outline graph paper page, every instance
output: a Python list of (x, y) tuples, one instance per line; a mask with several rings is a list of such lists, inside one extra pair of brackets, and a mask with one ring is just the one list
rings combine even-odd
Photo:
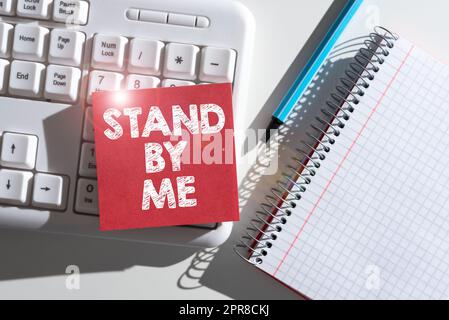
[(259, 267), (292, 288), (312, 299), (422, 299), (426, 298), (445, 299), (449, 297), (449, 69), (405, 40), (399, 40), (384, 63), (332, 148), (283, 229)]

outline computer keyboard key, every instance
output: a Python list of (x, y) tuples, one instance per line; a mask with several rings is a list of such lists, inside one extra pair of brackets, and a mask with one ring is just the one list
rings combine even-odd
[(29, 204), (29, 191), (31, 182), (33, 175), (31, 172), (17, 171), (5, 169), (0, 169), (0, 203), (3, 204), (17, 205), (21, 206)]
[(4, 59), (0, 59), (0, 94), (4, 94), (7, 90), (8, 86), (8, 79), (10, 67), (10, 63), (9, 61)]
[(200, 69), (199, 78), (202, 81), (218, 83), (224, 83), (233, 82), (236, 59), (236, 53), (233, 49), (229, 49), (210, 47), (206, 47), (202, 49)]
[(206, 17), (202, 16), (198, 16), (196, 20), (196, 27), (201, 28), (208, 28), (210, 25), (210, 20)]
[(166, 79), (162, 81), (162, 87), (175, 87), (188, 86), (195, 85), (195, 83), (190, 81), (179, 80), (173, 79)]
[(0, 0), (0, 15), (4, 15), (11, 16), (15, 14), (16, 6), (16, 0)]
[(46, 83), (45, 87), (44, 96), (47, 99), (65, 102), (75, 102), (78, 97), (80, 78), (81, 80), (81, 73), (80, 69), (66, 66), (49, 65), (47, 68), (46, 79)]
[(94, 68), (115, 71), (120, 71), (123, 69), (125, 52), (128, 41), (128, 39), (124, 37), (120, 36), (116, 36), (104, 35), (97, 34), (94, 38), (93, 48), (92, 53), (92, 65)]
[(58, 0), (54, 2), (53, 15), (53, 21), (60, 22), (68, 24), (73, 24), (82, 25), (86, 24), (88, 19), (89, 5), (88, 1), (74, 0)]
[(9, 94), (14, 95), (21, 96), (31, 98), (41, 97), (42, 95), (43, 79), (45, 67), (43, 64), (31, 62), (15, 60), (11, 64), (11, 71), (9, 81)]
[(128, 71), (142, 74), (155, 75), (160, 75), (161, 60), (162, 52), (164, 47), (164, 43), (160, 41), (137, 39), (133, 39), (130, 43), (130, 51), (128, 69)]
[(147, 22), (159, 23), (163, 24), (167, 23), (168, 17), (168, 12), (159, 11), (147, 10), (140, 10), (139, 20)]
[(50, 10), (53, 0), (17, 0), (17, 15), (21, 17), (25, 17), (38, 19), (42, 19), (46, 20), (49, 19), (51, 11)]
[(12, 52), (13, 58), (18, 59), (37, 61), (42, 62), (46, 60), (47, 37), (49, 33), (48, 29), (37, 25), (17, 24), (15, 28), (14, 35), (13, 49)]
[(145, 89), (158, 87), (160, 83), (160, 79), (156, 77), (139, 75), (134, 74), (130, 74), (127, 78), (127, 89), (130, 90)]
[(0, 58), (9, 58), (11, 53), (11, 48), (13, 36), (14, 27), (10, 24), (2, 22), (0, 22)]
[(98, 192), (97, 181), (88, 179), (79, 179), (77, 186), (77, 192), (75, 205), (75, 209), (78, 213), (82, 213), (94, 215), (98, 215)]
[(29, 135), (13, 133), (4, 133), (2, 137), (2, 144), (0, 158), (0, 165), (6, 167), (20, 169), (31, 170), (35, 168), (38, 141), (37, 137), (33, 135)]
[(166, 46), (166, 51), (164, 69), (164, 76), (168, 78), (172, 78), (190, 80), (196, 80), (196, 68), (197, 58), (199, 51), (199, 47), (192, 45), (173, 43), (171, 43)]
[(173, 13), (169, 13), (168, 18), (168, 24), (180, 25), (181, 26), (195, 27), (196, 23), (196, 16), (183, 14)]
[(140, 11), (139, 9), (131, 8), (126, 11), (126, 17), (131, 20), (135, 20), (135, 21), (139, 20)]
[(32, 206), (45, 209), (64, 209), (66, 205), (67, 189), (67, 184), (64, 178), (60, 176), (48, 174), (38, 173), (34, 177), (34, 182), (32, 200)]
[(49, 54), (48, 59), (50, 63), (74, 66), (77, 67), (81, 64), (82, 60), (83, 49), (85, 41), (85, 34), (81, 32), (61, 29), (54, 29), (51, 33), (50, 39)]
[(97, 170), (95, 151), (95, 145), (92, 143), (83, 143), (81, 151), (81, 157), (79, 171), (79, 175), (85, 177), (94, 178), (98, 175), (97, 174), (96, 168)]
[(85, 110), (84, 124), (83, 133), (83, 139), (86, 141), (93, 142), (94, 140), (94, 133), (93, 118), (93, 114), (92, 107), (87, 107)]
[(89, 78), (88, 95), (87, 100), (90, 104), (92, 100), (92, 93), (100, 91), (113, 91), (120, 90), (122, 82), (124, 78), (123, 74), (118, 73), (103, 71), (91, 71)]

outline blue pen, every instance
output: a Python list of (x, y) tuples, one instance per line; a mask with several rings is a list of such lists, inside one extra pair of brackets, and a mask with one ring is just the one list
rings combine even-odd
[(270, 137), (270, 130), (278, 129), (287, 119), (290, 113), (296, 105), (305, 91), (309, 86), (321, 67), (324, 63), (334, 47), (339, 38), (361, 5), (364, 0), (349, 0), (318, 46), (302, 71), (298, 76), (274, 113), (270, 124), (267, 130), (267, 141)]

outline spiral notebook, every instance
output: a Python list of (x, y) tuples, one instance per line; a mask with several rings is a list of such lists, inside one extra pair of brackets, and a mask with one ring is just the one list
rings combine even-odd
[[(308, 133), (311, 140), (298, 142), (297, 155), (283, 177), (274, 187), (256, 216), (262, 224), (251, 227), (239, 247), (241, 255), (262, 270), (309, 299), (449, 299), (449, 68), (407, 41), (382, 28), (378, 28), (366, 40), (348, 67), (322, 111), (322, 116), (309, 125)], [(250, 234), (257, 229), (259, 234)]]

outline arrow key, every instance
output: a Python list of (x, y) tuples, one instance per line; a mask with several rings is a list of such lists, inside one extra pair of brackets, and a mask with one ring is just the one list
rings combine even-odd
[(37, 150), (38, 140), (36, 136), (30, 135), (21, 134), (13, 133), (4, 133), (2, 139), (2, 145), (0, 157), (0, 165), (6, 167), (29, 170), (31, 170), (35, 167)]
[(16, 205), (23, 206), (29, 204), (29, 189), (33, 175), (31, 172), (26, 172), (16, 171), (4, 169), (0, 169), (0, 203), (5, 204)]
[(32, 200), (32, 204), (33, 206), (45, 209), (52, 209), (61, 210), (65, 209), (66, 204), (67, 192), (67, 184), (64, 177), (48, 174), (39, 173), (35, 175), (34, 182), (34, 190)]

